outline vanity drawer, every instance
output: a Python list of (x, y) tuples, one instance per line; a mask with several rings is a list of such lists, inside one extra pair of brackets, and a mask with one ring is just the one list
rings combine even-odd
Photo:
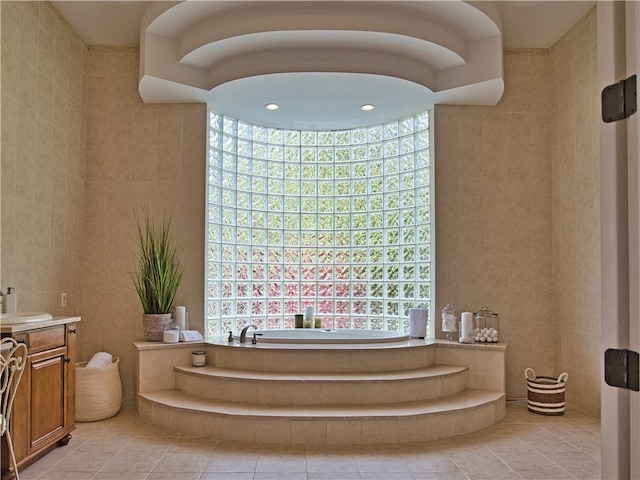
[[(25, 342), (28, 348), (29, 355), (31, 354), (66, 345), (65, 336), (66, 325), (57, 326), (33, 330), (25, 332), (22, 334), (16, 335), (16, 340)], [(22, 338), (18, 338), (23, 335), (25, 336)]]

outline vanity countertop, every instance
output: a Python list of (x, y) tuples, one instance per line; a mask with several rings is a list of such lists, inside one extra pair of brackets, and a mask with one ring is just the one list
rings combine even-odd
[(7, 325), (0, 325), (0, 333), (7, 334), (11, 334), (31, 330), (44, 328), (54, 326), (80, 322), (82, 318), (79, 316), (58, 316), (51, 319), (37, 322), (20, 323)]

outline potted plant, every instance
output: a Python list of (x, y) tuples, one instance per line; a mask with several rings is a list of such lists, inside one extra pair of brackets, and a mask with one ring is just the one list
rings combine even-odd
[(143, 308), (143, 324), (145, 341), (162, 341), (164, 331), (171, 321), (170, 310), (183, 276), (183, 269), (180, 263), (177, 246), (170, 235), (171, 216), (165, 216), (160, 225), (156, 225), (146, 207), (142, 212), (136, 211), (137, 242), (139, 255), (138, 267), (136, 271), (132, 273), (132, 279)]

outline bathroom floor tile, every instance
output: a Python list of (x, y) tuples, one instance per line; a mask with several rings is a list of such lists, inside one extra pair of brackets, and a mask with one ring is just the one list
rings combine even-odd
[[(93, 473), (89, 472), (61, 472), (63, 471), (53, 472), (53, 471), (46, 474), (48, 475), (37, 477), (40, 478), (45, 478), (48, 480), (89, 480), (93, 478)], [(24, 476), (20, 473), (20, 478), (23, 479), (30, 478)]]
[[(117, 477), (118, 480), (146, 480), (150, 474), (142, 472), (118, 472)], [(100, 472), (91, 477), (92, 480), (114, 480), (114, 474), (111, 472)], [(22, 480), (22, 474), (21, 477)]]
[(264, 455), (262, 453), (258, 459), (255, 471), (264, 473), (269, 472), (294, 473), (306, 473), (307, 470), (306, 459), (305, 455), (292, 455), (278, 454)]
[(115, 455), (100, 471), (103, 472), (113, 472), (114, 474), (117, 472), (151, 472), (162, 456), (162, 454), (155, 453), (157, 454), (150, 453), (144, 454), (135, 452), (135, 453), (128, 452)]
[(216, 452), (210, 456), (204, 471), (208, 473), (213, 472), (244, 473), (248, 472), (252, 473), (255, 472), (257, 461), (257, 453), (231, 451), (227, 452)]
[(572, 452), (568, 453), (560, 452), (547, 454), (548, 458), (576, 477), (582, 479), (591, 479), (600, 477), (601, 466), (599, 457), (597, 458), (582, 452)]
[(198, 480), (201, 478), (201, 474), (198, 472), (158, 472), (154, 471), (149, 474), (144, 480)]
[(449, 455), (437, 454), (433, 454), (426, 452), (416, 452), (412, 453), (402, 453), (401, 455), (406, 465), (412, 473), (437, 472), (459, 472), (459, 469)]
[(207, 465), (208, 463), (208, 455), (197, 453), (165, 453), (153, 469), (152, 473), (159, 472), (171, 472), (176, 473), (183, 472), (189, 472), (202, 473)]
[(168, 453), (179, 453), (200, 454), (209, 455), (213, 453), (216, 449), (218, 442), (210, 439), (182, 437), (177, 439), (168, 447)]
[(60, 461), (51, 467), (49, 471), (54, 472), (94, 472), (99, 471), (112, 459), (114, 455), (113, 453), (98, 451), (82, 451), (78, 450), (70, 454)]
[(256, 472), (253, 480), (307, 480), (307, 476), (306, 472), (283, 472)]
[(410, 473), (409, 469), (402, 458), (396, 454), (362, 455), (356, 455), (356, 463), (361, 474), (365, 472), (382, 473)]
[(358, 473), (358, 466), (353, 456), (338, 453), (332, 454), (307, 453), (307, 472), (312, 473)]
[(254, 472), (225, 472), (221, 473), (213, 472), (204, 472), (200, 478), (200, 480), (254, 480)]
[(413, 476), (415, 480), (468, 480), (468, 478), (462, 471), (458, 470), (457, 471), (445, 472), (414, 472)]
[(308, 480), (363, 480), (359, 473), (355, 472), (309, 472), (307, 476)]
[(492, 427), (467, 435), (425, 442), (357, 446), (351, 445), (266, 445), (214, 440), (178, 434), (154, 427), (144, 422), (131, 410), (125, 410), (114, 417), (100, 422), (79, 423), (70, 444), (56, 449), (20, 473), (22, 480), (377, 480), (437, 480), (502, 479), (535, 480), (596, 479), (600, 478), (600, 420), (577, 410), (567, 409), (567, 416), (550, 418), (529, 413), (524, 402), (508, 402), (506, 417)]
[(386, 472), (362, 472), (360, 473), (362, 480), (414, 480), (414, 476), (407, 472)]

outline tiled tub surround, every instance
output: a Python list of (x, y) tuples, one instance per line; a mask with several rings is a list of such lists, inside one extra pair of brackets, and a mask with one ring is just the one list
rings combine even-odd
[[(262, 443), (319, 445), (397, 443), (431, 440), (469, 433), (489, 426), (501, 419), (505, 414), (506, 385), (505, 344), (487, 345), (462, 345), (454, 342), (410, 340), (391, 344), (365, 345), (324, 345), (193, 343), (175, 345), (141, 342), (134, 343), (136, 362), (136, 406), (140, 416), (155, 425), (189, 435), (207, 436), (212, 439)], [(195, 350), (206, 350), (207, 363), (205, 367), (191, 367), (191, 352)]]

